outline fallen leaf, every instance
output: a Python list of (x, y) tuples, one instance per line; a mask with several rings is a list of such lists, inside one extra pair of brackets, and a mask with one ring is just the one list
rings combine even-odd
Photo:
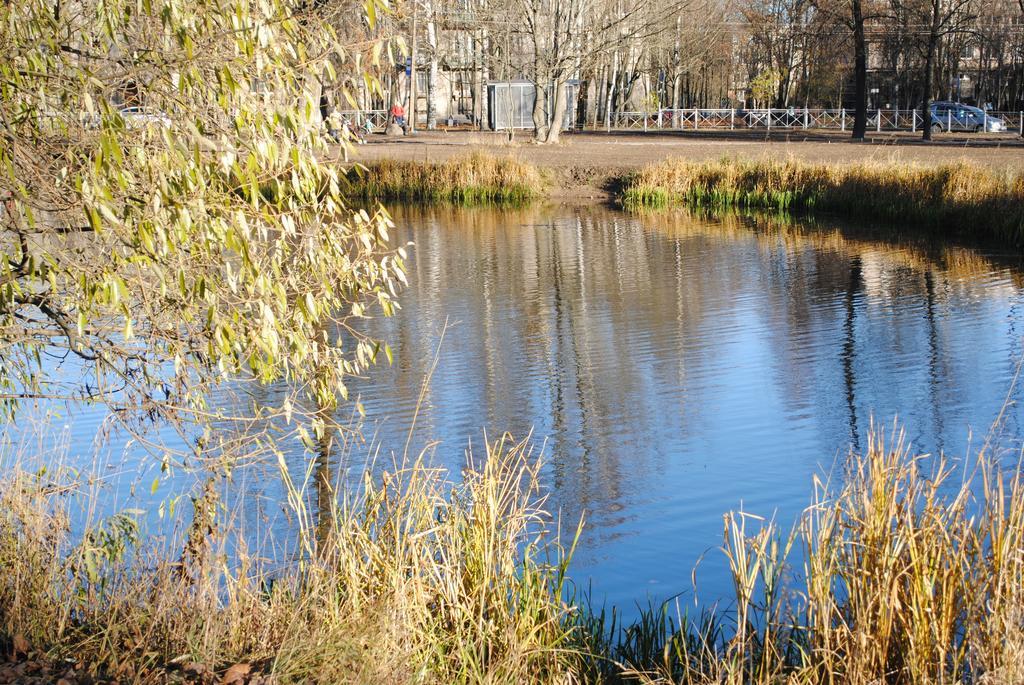
[(17, 633), (13, 638), (13, 647), (15, 655), (27, 655), (31, 649), (30, 645), (23, 635)]
[(237, 685), (244, 682), (252, 668), (250, 664), (246, 663), (240, 663), (234, 665), (227, 669), (223, 676), (221, 681), (222, 685)]
[(190, 662), (183, 667), (183, 670), (187, 673), (194, 675), (200, 676), (207, 672), (207, 668), (206, 665), (198, 662)]

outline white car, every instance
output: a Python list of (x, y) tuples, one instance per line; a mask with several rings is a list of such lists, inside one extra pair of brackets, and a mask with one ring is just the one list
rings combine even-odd
[(171, 120), (168, 115), (156, 109), (139, 106), (130, 106), (122, 108), (119, 112), (125, 123), (126, 128), (134, 129), (157, 125), (166, 128), (170, 128), (171, 124)]

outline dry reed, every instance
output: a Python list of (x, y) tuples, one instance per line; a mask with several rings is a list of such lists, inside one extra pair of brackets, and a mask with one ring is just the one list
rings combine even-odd
[[(325, 513), (308, 511), (299, 488), (288, 488), (305, 550), (283, 573), (270, 574), (246, 555), (229, 571), (206, 537), (178, 562), (144, 553), (124, 515), (107, 518), (72, 546), (67, 508), (69, 485), (53, 474), (8, 469), (0, 490), (0, 642), (19, 636), (52, 658), (72, 658), (94, 670), (142, 680), (188, 659), (222, 669), (235, 662), (252, 663), (281, 682), (439, 682), (496, 683), (644, 682), (655, 683), (1024, 683), (1024, 481), (1018, 464), (1009, 468), (984, 452), (959, 467), (940, 457), (915, 457), (897, 432), (886, 443), (876, 431), (865, 455), (851, 455), (845, 469), (829, 480), (815, 479), (813, 502), (790, 533), (747, 512), (726, 515), (723, 547), (735, 584), (730, 609), (689, 616), (670, 605), (649, 607), (635, 623), (622, 624), (615, 610), (597, 612), (584, 598), (574, 599), (565, 572), (571, 552), (544, 534), (549, 522), (537, 493), (537, 464), (525, 443), (490, 445), (486, 460), (467, 469), (458, 484), (419, 461), (372, 480)], [(200, 515), (209, 504), (201, 495), (194, 500)]]
[[(711, 632), (681, 629), (671, 634), (653, 630), (646, 652), (666, 654), (660, 662), (625, 662), (626, 669), (642, 682), (714, 683), (1024, 683), (1024, 485), (1019, 467), (1007, 470), (984, 454), (957, 469), (943, 458), (913, 456), (897, 432), (887, 444), (876, 432), (865, 455), (852, 455), (845, 471), (835, 482), (815, 481), (815, 498), (797, 526), (786, 535), (773, 523), (743, 513), (726, 515), (724, 548), (734, 579), (733, 612), (717, 619), (730, 622), (728, 629)], [(793, 547), (802, 549), (800, 568), (790, 568)]]
[(119, 514), (92, 525), (81, 541), (73, 544), (69, 508), (78, 480), (9, 468), (0, 487), (0, 645), (20, 639), (51, 661), (74, 660), (82, 669), (124, 679), (153, 680), (186, 663), (200, 663), (216, 674), (237, 663), (250, 663), (279, 682), (562, 682), (576, 656), (562, 649), (569, 638), (562, 595), (564, 560), (544, 529), (548, 523), (537, 488), (538, 463), (527, 444), (502, 441), (488, 446), (486, 459), (467, 468), (455, 484), (444, 471), (418, 461), (389, 471), (378, 481), (368, 477), (358, 492), (339, 496), (337, 508), (316, 512), (306, 508), (307, 493), (292, 483), (287, 498), (301, 533), (297, 556), (282, 571), (242, 552), (237, 565), (226, 563), (221, 543), (226, 533), (214, 488), (205, 488), (193, 501), (198, 522), (214, 511), (215, 527), (194, 526), (183, 554), (142, 545), (130, 513)]
[(542, 195), (546, 184), (537, 168), (508, 156), (492, 156), (479, 151), (442, 162), (417, 162), (386, 159), (371, 163), (363, 167), (353, 167), (345, 177), (347, 185), (342, 188), (346, 195), (364, 200), (430, 203), (444, 202), (463, 205), (484, 204), (523, 204)]
[(681, 205), (700, 207), (744, 207), (791, 211), (811, 210), (829, 212), (856, 218), (878, 219), (927, 227), (944, 236), (955, 235), (1024, 244), (1024, 175), (997, 171), (964, 163), (930, 167), (890, 163), (867, 163), (851, 165), (825, 165), (791, 161), (782, 162), (727, 159), (711, 162), (696, 162), (672, 159), (648, 166), (625, 179), (619, 201), (630, 208)]

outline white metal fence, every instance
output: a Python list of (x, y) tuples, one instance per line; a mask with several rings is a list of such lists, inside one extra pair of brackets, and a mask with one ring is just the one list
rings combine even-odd
[[(838, 109), (665, 109), (655, 112), (626, 111), (614, 113), (605, 128), (619, 130), (655, 131), (660, 130), (770, 129), (799, 130), (835, 130), (844, 131), (852, 129), (854, 117), (852, 110)], [(919, 110), (876, 109), (868, 111), (867, 125), (869, 130), (878, 132), (893, 131), (920, 132), (923, 120)], [(384, 129), (387, 118), (387, 110), (343, 110), (339, 115), (360, 126), (366, 119), (377, 129)], [(1024, 112), (989, 112), (981, 126), (987, 131), (989, 117), (999, 118), (1005, 123), (1007, 131), (1024, 136)], [(970, 131), (977, 127), (961, 126), (950, 112), (940, 117), (942, 131)]]
[(337, 113), (344, 119), (358, 126), (362, 126), (367, 120), (376, 129), (385, 129), (387, 122), (387, 110), (342, 110)]
[[(850, 130), (854, 122), (854, 112), (843, 109), (791, 109), (663, 109), (653, 113), (633, 111), (616, 112), (606, 125), (608, 129), (649, 131), (654, 130), (751, 129)], [(867, 127), (871, 131), (906, 131), (915, 132), (921, 130), (923, 119), (919, 110), (876, 109), (868, 111)], [(962, 124), (950, 113), (939, 117), (938, 125), (944, 130), (959, 131), (988, 130), (990, 118), (998, 118), (1005, 123), (1007, 131), (1024, 135), (1024, 112), (988, 112), (981, 123)]]

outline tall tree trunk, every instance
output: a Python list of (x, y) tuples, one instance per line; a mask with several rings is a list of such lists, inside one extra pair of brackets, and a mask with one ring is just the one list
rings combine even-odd
[(545, 140), (546, 143), (556, 143), (558, 142), (567, 106), (565, 80), (557, 77), (553, 80), (554, 96), (551, 121)]
[(480, 66), (478, 45), (480, 40), (474, 35), (467, 40), (470, 45), (470, 52), (473, 66), (471, 72), (470, 80), (471, 100), (471, 124), (474, 126), (478, 125), (480, 113), (479, 91), (480, 75)]
[(545, 107), (547, 96), (547, 90), (545, 86), (546, 80), (540, 77), (540, 71), (538, 71), (538, 77), (534, 83), (535, 89), (535, 98), (532, 115), (532, 119), (534, 124), (535, 140), (542, 143), (546, 138), (548, 129), (546, 117)]
[(486, 91), (486, 85), (490, 78), (490, 38), (487, 29), (482, 29), (479, 44), (480, 79), (478, 83), (478, 92), (477, 97), (479, 104), (479, 127), (481, 131), (485, 128), (489, 128), (489, 113), (487, 96)]
[(939, 4), (938, 0), (932, 0), (933, 9), (932, 24), (928, 39), (923, 79), (923, 89), (921, 110), (923, 123), (922, 128), (923, 141), (932, 141), (932, 125), (930, 113), (931, 95), (935, 56), (938, 39)]
[(605, 110), (605, 120), (606, 128), (610, 128), (612, 119), (612, 112), (618, 75), (619, 61), (617, 49), (613, 55), (613, 62), (608, 82)]
[(438, 69), (437, 46), (437, 33), (433, 15), (433, 3), (429, 1), (424, 3), (424, 8), (427, 15), (426, 32), (429, 54), (429, 59), (427, 85), (427, 99), (426, 106), (427, 130), (437, 130), (437, 87)]
[(385, 130), (395, 121), (391, 110), (393, 105), (399, 102), (398, 78), (392, 70), (390, 81), (389, 94), (387, 105), (387, 110)]
[(594, 81), (592, 74), (587, 74), (581, 80), (577, 92), (577, 96), (574, 102), (568, 104), (573, 107), (575, 127), (581, 131), (586, 127), (588, 110), (590, 99), (590, 91), (591, 85)]
[(862, 5), (862, 0), (851, 0), (855, 55), (855, 112), (852, 138), (862, 141), (865, 137), (867, 121), (867, 50), (865, 36), (865, 24)]

